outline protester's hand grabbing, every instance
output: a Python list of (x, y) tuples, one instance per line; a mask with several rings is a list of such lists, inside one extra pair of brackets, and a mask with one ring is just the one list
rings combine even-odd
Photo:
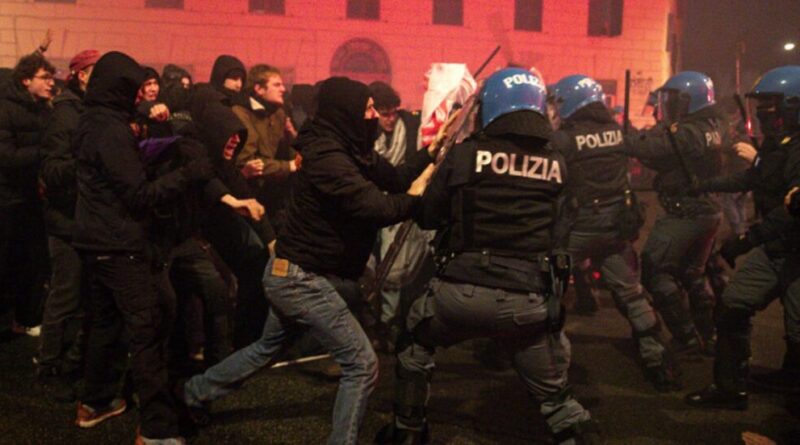
[(260, 221), (265, 213), (264, 207), (255, 199), (238, 199), (229, 194), (225, 194), (220, 200), (242, 216), (247, 217), (256, 221)]
[(421, 196), (424, 192), (429, 182), (434, 171), (434, 165), (430, 163), (426, 168), (414, 181), (406, 193), (413, 196)]
[(242, 167), (241, 172), (245, 178), (249, 179), (254, 177), (263, 176), (264, 172), (264, 164), (263, 160), (259, 159), (254, 159), (249, 161)]
[(159, 103), (155, 103), (150, 109), (148, 118), (155, 121), (163, 122), (169, 119), (170, 113), (168, 108), (165, 104)]
[(435, 158), (442, 147), (445, 141), (450, 134), (454, 123), (462, 112), (464, 109), (459, 109), (451, 113), (444, 125), (440, 127), (434, 139), (428, 147), (429, 155), (433, 158)]
[(800, 195), (796, 192), (800, 191), (800, 187), (796, 186), (791, 188), (784, 198), (784, 204), (786, 209), (789, 214), (795, 217), (800, 216)]
[(753, 162), (753, 161), (757, 155), (757, 152), (754, 146), (748, 143), (744, 142), (738, 142), (733, 145), (734, 152), (736, 152), (737, 156), (749, 162)]

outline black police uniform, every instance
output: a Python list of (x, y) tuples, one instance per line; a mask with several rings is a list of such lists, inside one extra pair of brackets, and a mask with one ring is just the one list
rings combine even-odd
[[(708, 195), (692, 196), (692, 182), (716, 176), (719, 172), (721, 151), (727, 137), (723, 115), (718, 106), (712, 105), (684, 117), (668, 129), (662, 128), (626, 138), (626, 151), (657, 172), (653, 185), (666, 214), (658, 218), (642, 250), (643, 284), (653, 297), (654, 303), (674, 337), (683, 346), (698, 344), (696, 332), (709, 344), (714, 335), (713, 316), (714, 296), (704, 272), (721, 218), (720, 208), (714, 197)], [(683, 297), (682, 289), (687, 291), (691, 305), (691, 314)], [(670, 141), (669, 131), (674, 139), (675, 145)]]
[(638, 235), (638, 231), (643, 221), (628, 182), (628, 158), (621, 149), (624, 144), (622, 129), (613, 118), (604, 104), (596, 102), (581, 108), (564, 121), (554, 136), (552, 144), (565, 158), (570, 175), (566, 190), (568, 211), (562, 224), (570, 227), (567, 247), (576, 265), (586, 264), (588, 260), (602, 272), (602, 280), (611, 292), (617, 307), (630, 323), (639, 347), (640, 357), (648, 375), (659, 388), (667, 390), (673, 386), (669, 365), (665, 361), (665, 348), (660, 336), (660, 327), (655, 312), (643, 293), (640, 281), (639, 261), (632, 242)]
[(551, 251), (553, 229), (566, 172), (563, 158), (541, 139), (520, 137), (510, 133), (525, 134), (533, 125), (543, 129), (548, 125), (544, 118), (532, 112), (516, 112), (502, 116), (490, 124), (483, 134), (454, 147), (444, 161), (423, 196), (422, 209), (417, 221), (423, 229), (438, 229), (436, 254), (440, 260), (440, 268), (427, 293), (412, 306), (397, 348), (398, 356), (396, 371), (395, 430), (420, 432), (426, 429), (425, 410), (433, 368), (435, 347), (446, 347), (476, 337), (492, 337), (511, 354), (516, 369), (529, 391), (541, 404), (541, 411), (555, 435), (570, 435), (577, 425), (590, 420), (590, 414), (570, 395), (567, 385), (567, 370), (570, 360), (569, 342), (559, 326), (553, 327), (547, 309), (549, 294), (542, 276), (540, 259)]
[(734, 176), (715, 178), (701, 183), (701, 189), (722, 192), (738, 192), (752, 190), (756, 209), (764, 218), (762, 222), (750, 227), (747, 235), (724, 245), (720, 252), (731, 261), (738, 255), (757, 245), (737, 270), (718, 304), (716, 322), (718, 338), (714, 370), (714, 382), (722, 397), (707, 390), (691, 394), (686, 398), (689, 404), (743, 409), (747, 407), (746, 389), (751, 325), (750, 320), (757, 310), (765, 308), (776, 298), (780, 298), (784, 308), (788, 359), (795, 359), (794, 368), (800, 368), (800, 298), (800, 228), (796, 219), (789, 216), (784, 207), (783, 199), (793, 182), (800, 178), (800, 137), (796, 136), (780, 140), (773, 138), (766, 138), (751, 168)]

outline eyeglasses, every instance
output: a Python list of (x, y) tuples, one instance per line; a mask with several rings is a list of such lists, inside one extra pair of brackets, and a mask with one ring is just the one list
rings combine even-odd
[(383, 117), (388, 118), (392, 118), (398, 115), (398, 108), (393, 108), (395, 109), (391, 109), (377, 110), (380, 116)]
[(50, 74), (45, 74), (47, 75), (36, 75), (32, 77), (43, 80), (46, 82), (55, 80), (54, 76)]

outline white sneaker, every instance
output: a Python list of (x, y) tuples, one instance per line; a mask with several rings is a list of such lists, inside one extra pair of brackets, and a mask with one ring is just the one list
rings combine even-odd
[(29, 327), (19, 324), (15, 321), (12, 325), (12, 332), (16, 334), (24, 334), (31, 337), (39, 337), (41, 333), (41, 325), (33, 326), (34, 327)]

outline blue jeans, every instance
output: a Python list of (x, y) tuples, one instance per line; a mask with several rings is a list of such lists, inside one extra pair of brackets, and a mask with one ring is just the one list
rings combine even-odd
[(233, 385), (271, 363), (276, 355), (286, 343), (288, 337), (295, 335), (294, 331), (289, 329), (291, 324), (298, 324), (304, 328), (329, 352), (343, 370), (333, 412), (333, 430), (328, 440), (328, 444), (355, 444), (366, 407), (367, 400), (374, 388), (378, 375), (377, 358), (364, 331), (349, 311), (346, 304), (330, 283), (322, 276), (304, 270), (290, 262), (286, 276), (274, 276), (273, 271), (274, 257), (267, 264), (263, 279), (264, 291), (272, 305), (260, 339), (230, 356), (223, 361), (188, 381), (185, 386), (185, 402), (191, 406), (198, 406), (226, 395), (235, 389)]

